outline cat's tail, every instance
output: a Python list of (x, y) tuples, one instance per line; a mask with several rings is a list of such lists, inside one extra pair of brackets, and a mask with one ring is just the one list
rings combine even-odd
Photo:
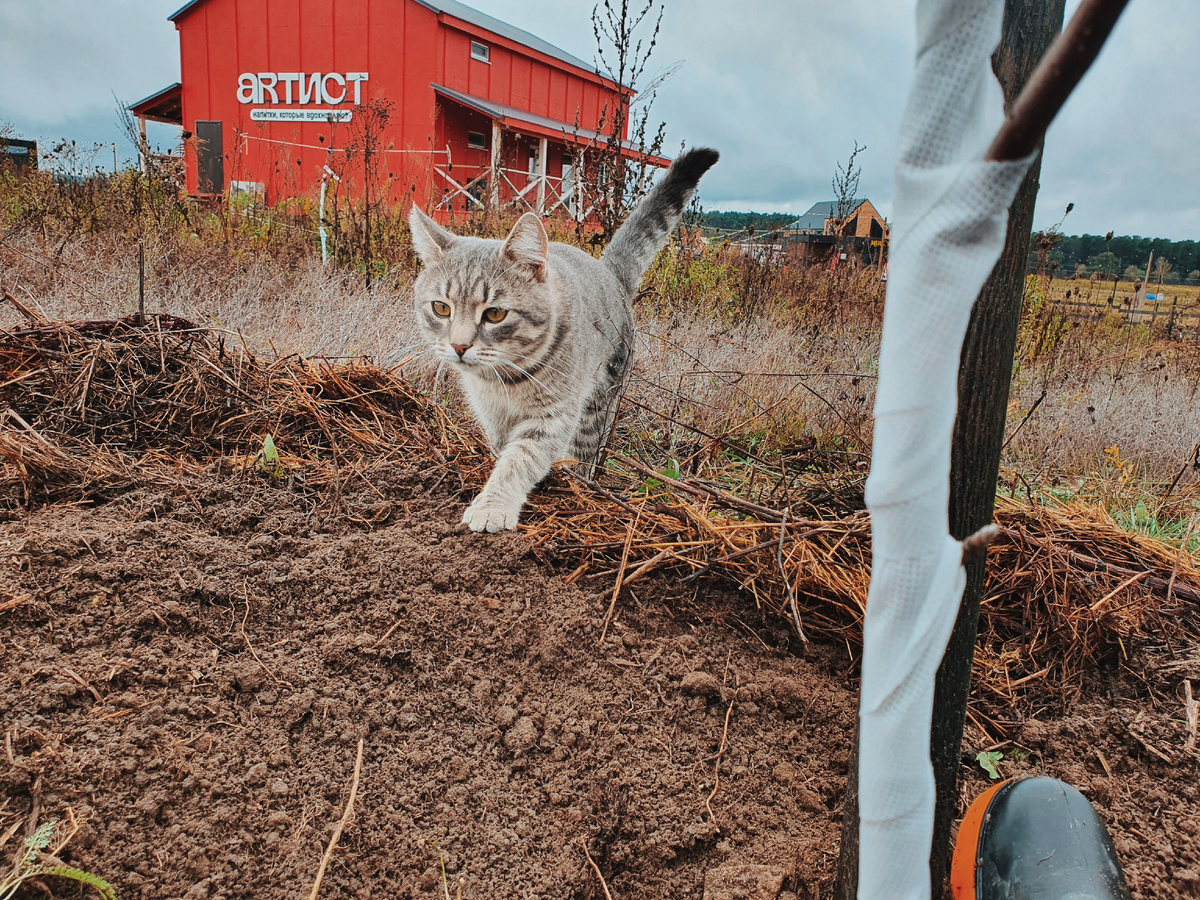
[(613, 238), (601, 258), (609, 262), (630, 297), (635, 292), (642, 276), (670, 234), (679, 223), (684, 209), (695, 190), (701, 177), (719, 158), (718, 151), (708, 148), (697, 148), (688, 151), (674, 161), (664, 178), (645, 196)]

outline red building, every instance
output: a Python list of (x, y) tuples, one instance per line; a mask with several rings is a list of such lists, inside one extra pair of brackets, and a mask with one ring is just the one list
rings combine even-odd
[[(188, 192), (201, 195), (245, 191), (262, 193), (270, 204), (291, 197), (314, 197), (323, 179), (336, 175), (352, 194), (355, 180), (371, 182), (373, 192), (444, 211), (472, 211), (512, 202), (547, 215), (560, 208), (580, 219), (588, 214), (580, 184), (604, 177), (596, 168), (597, 146), (607, 142), (617, 103), (628, 103), (631, 94), (579, 59), (530, 34), (452, 0), (192, 0), (169, 18), (179, 31), (182, 81), (130, 107), (144, 129), (145, 120), (172, 122), (184, 128)], [(647, 157), (651, 165), (666, 165), (665, 158)], [(638, 155), (624, 139), (625, 154)]]

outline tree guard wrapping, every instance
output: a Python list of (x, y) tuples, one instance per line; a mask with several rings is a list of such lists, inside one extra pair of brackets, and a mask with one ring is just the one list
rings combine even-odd
[(958, 363), (972, 305), (1004, 246), (1008, 209), (1033, 157), (1017, 162), (985, 162), (984, 155), (1003, 120), (1003, 99), (989, 59), (1001, 36), (1003, 0), (919, 0), (917, 7), (917, 53), (915, 78), (901, 123), (897, 157), (892, 245), (876, 399), (873, 462), (865, 493), (873, 534), (872, 578), (865, 621), (860, 710), (859, 796), (859, 900), (929, 900), (931, 893), (929, 861), (936, 794), (929, 745), (935, 674), (954, 624), (965, 583), (961, 544), (949, 535), (951, 437), (956, 413)]

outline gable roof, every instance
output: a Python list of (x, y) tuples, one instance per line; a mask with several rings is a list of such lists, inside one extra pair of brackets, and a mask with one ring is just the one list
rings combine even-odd
[[(826, 220), (835, 216), (838, 204), (837, 199), (815, 203), (800, 217), (787, 226), (789, 230), (812, 231), (820, 231), (824, 229)], [(855, 198), (850, 201), (850, 216), (864, 204), (870, 204), (869, 200), (865, 198)]]
[[(589, 73), (598, 74), (594, 66), (530, 33), (478, 11), (456, 0), (414, 0), (437, 14), (445, 14), (464, 21)], [(189, 0), (167, 19), (174, 22), (205, 0)]]

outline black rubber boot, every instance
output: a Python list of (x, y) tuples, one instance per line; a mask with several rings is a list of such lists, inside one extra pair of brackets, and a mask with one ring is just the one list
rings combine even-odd
[(1130, 894), (1107, 829), (1088, 800), (1078, 790), (1052, 777), (1034, 777), (1007, 781), (987, 791), (973, 802), (960, 828), (952, 866), (952, 890), (955, 900), (1129, 900)]

